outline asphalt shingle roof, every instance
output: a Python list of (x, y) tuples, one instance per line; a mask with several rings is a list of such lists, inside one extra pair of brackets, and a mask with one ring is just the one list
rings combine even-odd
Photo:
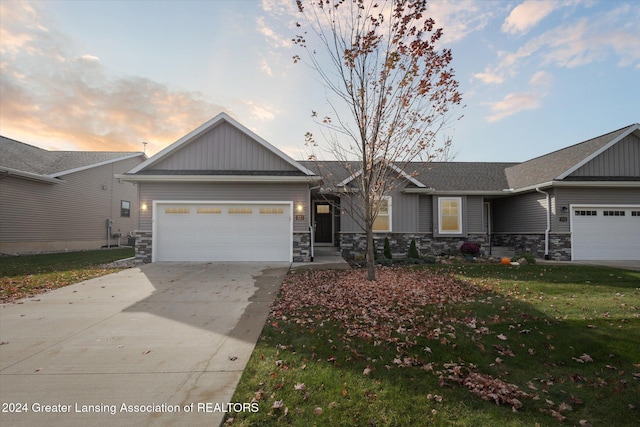
[(57, 175), (63, 172), (77, 168), (113, 160), (133, 154), (132, 152), (67, 151), (49, 151), (8, 138), (0, 136), (0, 166), (25, 172), (47, 176)]

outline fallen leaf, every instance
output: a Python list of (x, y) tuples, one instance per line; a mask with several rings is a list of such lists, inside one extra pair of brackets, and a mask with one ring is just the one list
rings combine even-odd
[(279, 401), (275, 401), (272, 406), (272, 409), (281, 409), (284, 405), (284, 404), (283, 400), (277, 400)]
[(314, 414), (317, 416), (321, 416), (323, 412), (322, 408), (320, 407), (316, 407), (314, 410)]
[(306, 389), (306, 385), (303, 383), (298, 382), (294, 387), (295, 390), (304, 390)]
[(229, 356), (229, 360), (234, 361), (238, 359), (238, 357), (236, 356)]
[(503, 340), (507, 340), (507, 338), (504, 334), (500, 334), (496, 337), (499, 339), (505, 341)]

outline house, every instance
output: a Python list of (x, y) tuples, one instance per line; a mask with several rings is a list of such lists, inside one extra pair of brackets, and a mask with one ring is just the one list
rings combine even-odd
[[(136, 185), (115, 179), (114, 174), (124, 173), (146, 159), (144, 153), (120, 152), (62, 151), (49, 151), (0, 136), (0, 253), (12, 254), (92, 249), (97, 249), (103, 246), (127, 244), (127, 235), (138, 227), (138, 198)], [(111, 226), (107, 229), (107, 220), (112, 220)]]
[[(415, 240), (422, 254), (457, 252), (464, 241), (476, 241), (487, 253), (492, 246), (505, 246), (552, 259), (640, 259), (640, 125), (635, 124), (523, 163), (412, 163), (399, 172), (401, 183), (384, 201), (374, 226), (376, 242), (389, 236), (394, 253), (406, 253), (411, 240)], [(137, 256), (140, 261), (307, 261), (313, 257), (314, 248), (321, 245), (339, 247), (345, 258), (364, 254), (365, 235), (359, 223), (348, 215), (349, 202), (342, 192), (326, 192), (321, 176), (329, 171), (347, 191), (357, 173), (356, 163), (348, 171), (338, 162), (294, 160), (226, 114), (222, 113), (118, 178), (138, 185), (141, 208), (138, 236)]]

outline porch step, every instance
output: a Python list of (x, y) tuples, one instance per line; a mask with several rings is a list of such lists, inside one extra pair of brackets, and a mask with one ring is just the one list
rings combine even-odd
[[(515, 252), (512, 248), (500, 246), (492, 246), (491, 249), (491, 256), (495, 258), (499, 258), (506, 257), (511, 258), (515, 256)], [(489, 255), (488, 251), (486, 255)]]
[(315, 246), (314, 249), (314, 253), (316, 257), (319, 256), (341, 256), (341, 252), (340, 251), (337, 247), (332, 247), (334, 246), (329, 247)]

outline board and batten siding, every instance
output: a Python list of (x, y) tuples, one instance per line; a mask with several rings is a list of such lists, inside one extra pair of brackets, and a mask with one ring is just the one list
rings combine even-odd
[[(137, 188), (131, 183), (118, 181), (113, 175), (126, 172), (141, 162), (139, 157), (108, 164), (65, 175), (61, 177), (64, 182), (51, 184), (16, 178), (10, 176), (0, 180), (0, 243), (12, 243), (19, 249), (19, 244), (24, 243), (23, 247), (28, 251), (49, 250), (63, 250), (67, 247), (88, 249), (106, 244), (106, 219), (111, 217), (114, 221), (113, 232), (120, 232), (125, 236), (137, 228), (137, 209), (138, 205)], [(131, 214), (129, 218), (120, 218), (120, 200), (127, 200), (131, 202)], [(60, 247), (53, 245), (38, 247), (36, 242), (60, 242)], [(74, 242), (99, 242), (86, 247)], [(33, 242), (32, 247), (26, 242)]]
[(640, 177), (640, 139), (631, 133), (612, 147), (590, 161), (572, 173), (570, 176), (575, 177), (596, 177), (600, 176), (605, 177)]
[[(143, 182), (139, 184), (140, 190), (140, 202), (147, 205), (146, 211), (140, 211), (139, 230), (152, 230), (152, 201), (218, 201), (222, 202), (235, 201), (245, 202), (254, 201), (271, 201), (284, 202), (293, 201), (294, 216), (293, 227), (294, 231), (303, 232), (309, 231), (308, 184), (256, 183), (199, 183)], [(304, 215), (304, 220), (296, 220), (295, 215)], [(296, 211), (298, 205), (303, 206), (303, 212)]]
[(484, 204), (484, 200), (483, 196), (466, 196), (466, 212), (463, 210), (463, 218), (466, 219), (466, 233), (483, 233), (486, 231), (483, 226)]
[(246, 171), (250, 170), (257, 171), (298, 171), (295, 167), (263, 146), (246, 134), (228, 123), (222, 122), (215, 127), (161, 161), (149, 167), (153, 169), (160, 170), (223, 170)]
[(418, 231), (426, 233), (433, 231), (433, 197), (429, 195), (420, 195), (418, 200), (419, 218), (419, 227)]
[[(577, 204), (586, 205), (635, 205), (640, 204), (640, 188), (594, 188), (590, 189), (582, 188), (557, 188), (556, 193), (557, 207), (567, 206), (567, 212), (562, 213), (560, 208), (558, 213), (552, 217), (552, 229), (561, 232), (570, 232), (570, 213), (569, 206)], [(568, 221), (559, 221), (562, 216), (567, 217)]]
[[(400, 191), (403, 189), (398, 189), (390, 194), (391, 199), (392, 233), (414, 232), (418, 231), (419, 213), (419, 195), (415, 194), (405, 194)], [(341, 201), (341, 232), (351, 232), (360, 233), (364, 231), (364, 227), (360, 223), (349, 214), (350, 210), (350, 199), (345, 197)], [(355, 196), (354, 201), (359, 200)]]
[(498, 233), (543, 233), (546, 228), (546, 196), (536, 192), (532, 192), (513, 196), (506, 198), (495, 199), (493, 202), (493, 232)]

